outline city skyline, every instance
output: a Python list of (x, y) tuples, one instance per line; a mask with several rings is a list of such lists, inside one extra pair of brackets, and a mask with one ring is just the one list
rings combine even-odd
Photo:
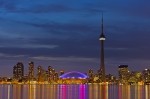
[(118, 68), (117, 73), (118, 71), (118, 77), (117, 77), (112, 74), (106, 74), (105, 76), (105, 70), (103, 66), (101, 66), (99, 71), (96, 73), (92, 70), (94, 69), (90, 69), (86, 72), (72, 71), (66, 72), (62, 70), (63, 71), (56, 71), (52, 66), (48, 66), (47, 69), (45, 69), (41, 66), (40, 65), (37, 67), (34, 66), (34, 62), (29, 62), (29, 64), (27, 74), (24, 74), (24, 67), (23, 63), (19, 62), (13, 67), (13, 75), (10, 77), (0, 77), (0, 83), (3, 84), (11, 83), (12, 84), (51, 84), (81, 84), (90, 83), (109, 84), (129, 85), (149, 85), (150, 83), (150, 69), (146, 69), (139, 71), (133, 71), (128, 68), (128, 65), (119, 65)]
[(25, 67), (25, 71), (27, 71), (29, 61), (34, 61), (36, 67), (40, 65), (46, 67), (50, 65), (54, 67), (58, 71), (65, 69), (66, 72), (74, 70), (84, 72), (88, 71), (89, 69), (93, 69), (96, 73), (99, 68), (100, 64), (100, 59), (99, 34), (101, 31), (101, 12), (104, 11), (104, 30), (107, 37), (107, 41), (105, 43), (105, 58), (106, 74), (110, 73), (116, 75), (118, 74), (113, 72), (117, 70), (119, 65), (129, 65), (131, 70), (139, 71), (149, 67), (150, 63), (150, 58), (148, 53), (150, 49), (149, 44), (150, 28), (149, 30), (150, 22), (149, 5), (150, 1), (142, 1), (138, 0), (134, 1), (126, 0), (128, 1), (118, 1), (120, 0), (112, 1), (101, 1), (97, 0), (93, 1), (88, 0), (76, 1), (55, 1), (43, 0), (45, 1), (37, 0), (16, 0), (10, 1), (2, 0), (0, 3), (0, 58), (0, 76), (8, 76), (12, 75), (12, 68), (18, 61), (23, 62)]

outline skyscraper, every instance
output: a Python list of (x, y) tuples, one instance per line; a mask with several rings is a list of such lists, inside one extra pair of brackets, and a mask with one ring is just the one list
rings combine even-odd
[(33, 80), (34, 78), (34, 62), (29, 62), (29, 72), (28, 76), (29, 80)]
[(42, 67), (40, 66), (38, 66), (37, 71), (38, 69), (37, 74), (37, 81), (40, 82), (42, 77)]
[(103, 30), (103, 13), (102, 16), (102, 20), (101, 31), (102, 29), (101, 34), (99, 38), (101, 45), (101, 56), (100, 63), (101, 61), (100, 66), (101, 78), (102, 82), (105, 82), (105, 70), (104, 57), (104, 46), (105, 36)]
[(143, 72), (143, 79), (145, 83), (146, 84), (150, 84), (150, 69), (145, 69)]
[(48, 81), (51, 83), (54, 79), (54, 72), (52, 67), (50, 66), (48, 66)]
[(23, 78), (24, 74), (24, 67), (23, 63), (19, 62), (13, 67), (13, 78), (19, 80), (21, 80)]
[(48, 81), (48, 71), (46, 71), (41, 67), (43, 66), (38, 66), (37, 69), (38, 70), (37, 73), (37, 80), (40, 84), (40, 82)]
[(121, 65), (118, 67), (119, 77), (119, 82), (122, 84), (128, 84), (128, 80), (130, 76), (130, 71), (129, 73), (128, 65)]

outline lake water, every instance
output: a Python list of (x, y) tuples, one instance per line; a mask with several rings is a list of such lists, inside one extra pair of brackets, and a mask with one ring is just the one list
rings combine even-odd
[(146, 85), (124, 85), (107, 85), (91, 84), (87, 84), (85, 85), (0, 85), (0, 99), (150, 99), (150, 86)]

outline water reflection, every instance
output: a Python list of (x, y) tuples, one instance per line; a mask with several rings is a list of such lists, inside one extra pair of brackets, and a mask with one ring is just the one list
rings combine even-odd
[(133, 86), (125, 85), (127, 86), (109, 85), (91, 84), (87, 85), (0, 85), (0, 99), (150, 99), (150, 86), (146, 85), (147, 86)]
[(59, 91), (57, 92), (61, 92), (56, 95), (60, 97), (55, 98), (58, 99), (87, 99), (87, 92), (86, 94), (87, 89), (87, 85), (59, 85), (59, 90), (58, 88)]
[(146, 87), (145, 90), (145, 99), (150, 99), (150, 86), (144, 86)]
[(108, 99), (108, 86), (106, 85), (94, 84), (92, 84), (88, 86), (89, 88), (88, 92), (89, 90), (89, 99)]

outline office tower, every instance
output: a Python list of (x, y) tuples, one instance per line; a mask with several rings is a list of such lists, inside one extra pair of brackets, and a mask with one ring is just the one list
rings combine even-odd
[(37, 71), (38, 69), (37, 74), (37, 81), (40, 82), (42, 77), (42, 67), (40, 66), (38, 66)]
[(128, 82), (130, 85), (135, 84), (139, 84), (137, 83), (142, 81), (142, 73), (137, 71), (132, 71), (130, 74), (130, 76)]
[(48, 71), (46, 71), (41, 67), (43, 66), (38, 66), (37, 69), (38, 70), (37, 73), (37, 81), (40, 82), (48, 81)]
[(51, 83), (54, 79), (54, 70), (53, 72), (54, 69), (50, 66), (48, 66), (48, 81)]
[(116, 77), (110, 74), (106, 75), (106, 81), (113, 84), (114, 83), (116, 83)]
[(22, 80), (24, 75), (24, 67), (23, 63), (19, 62), (13, 67), (13, 78), (18, 80)]
[(100, 64), (101, 78), (102, 82), (105, 82), (105, 70), (104, 57), (104, 46), (105, 36), (103, 30), (103, 13), (102, 15), (102, 23), (101, 27), (102, 31), (100, 37), (99, 38), (101, 45), (101, 61), (100, 59), (101, 64)]
[(34, 78), (34, 62), (29, 62), (29, 72), (28, 76), (29, 80), (33, 80)]
[(54, 82), (57, 82), (59, 78), (58, 73), (56, 71), (54, 74)]
[(92, 69), (89, 69), (88, 74), (88, 81), (89, 83), (93, 83), (94, 77), (94, 73)]
[(143, 79), (145, 83), (146, 84), (150, 84), (150, 69), (145, 69), (143, 72)]
[(118, 67), (119, 77), (119, 82), (122, 84), (128, 84), (128, 80), (130, 76), (130, 71), (129, 73), (128, 65), (121, 65)]
[(45, 79), (43, 80), (48, 81), (49, 81), (49, 75), (48, 71), (45, 71)]

